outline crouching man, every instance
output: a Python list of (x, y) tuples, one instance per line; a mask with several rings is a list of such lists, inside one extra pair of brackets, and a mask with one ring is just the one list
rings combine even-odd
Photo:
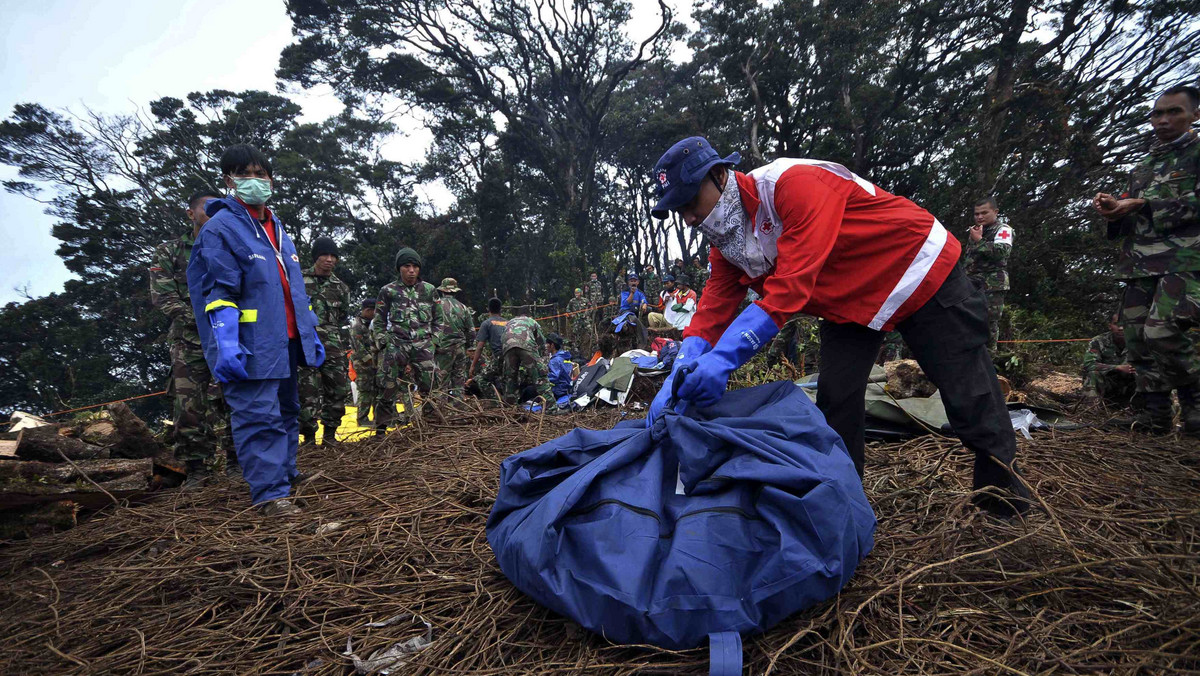
[(297, 448), (299, 439), (297, 370), (299, 364), (318, 367), (324, 362), (324, 349), (316, 333), (317, 319), (309, 306), (298, 256), (279, 219), (266, 205), (272, 193), (273, 179), (269, 160), (253, 146), (237, 145), (226, 150), (219, 161), (230, 196), (209, 201), (205, 209), (210, 218), (196, 240), (187, 271), (189, 291), (207, 363), (222, 386), (222, 392), (231, 411), (232, 430), (237, 455), (254, 502), (265, 516), (291, 516), (301, 510), (287, 498), (297, 477)]
[[(886, 331), (897, 328), (932, 382), (939, 387), (949, 420), (965, 446), (975, 454), (974, 483), (978, 505), (1005, 517), (1028, 508), (1028, 492), (1016, 470), (1016, 441), (988, 350), (987, 301), (956, 266), (961, 246), (931, 214), (903, 197), (893, 196), (837, 164), (820, 160), (781, 159), (746, 174), (733, 171), (739, 154), (723, 158), (701, 137), (680, 140), (661, 157), (654, 171), (659, 200), (652, 213), (659, 219), (674, 211), (709, 238), (712, 273), (671, 372), (650, 408), (649, 425), (671, 401), (672, 384), (680, 377), (679, 399), (703, 407), (714, 405), (724, 395), (729, 375), (765, 346), (797, 311), (823, 318), (817, 402), (831, 427), (841, 435), (861, 476), (864, 465), (865, 393), (868, 377)], [(737, 315), (749, 287), (762, 297)]]

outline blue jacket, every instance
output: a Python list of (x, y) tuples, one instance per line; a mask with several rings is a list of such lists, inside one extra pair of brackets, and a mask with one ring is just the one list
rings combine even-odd
[(648, 303), (647, 298), (641, 290), (632, 293), (627, 290), (621, 293), (620, 299), (620, 310), (634, 312), (636, 313), (640, 311), (640, 305)]
[[(206, 312), (222, 307), (234, 307), (240, 310), (239, 341), (247, 353), (245, 368), (250, 379), (287, 378), (290, 372), (286, 315), (276, 253), (266, 233), (256, 219), (234, 198), (209, 200), (206, 210), (210, 217), (195, 241), (187, 271), (190, 297), (207, 363), (211, 370), (217, 362), (217, 348)], [(288, 281), (305, 363), (315, 362), (315, 328), (318, 322), (310, 307), (296, 249), (276, 216), (271, 215)]]
[(555, 353), (549, 361), (548, 377), (552, 386), (552, 393), (556, 399), (569, 394), (571, 389), (573, 364), (569, 361), (572, 353), (562, 350)]

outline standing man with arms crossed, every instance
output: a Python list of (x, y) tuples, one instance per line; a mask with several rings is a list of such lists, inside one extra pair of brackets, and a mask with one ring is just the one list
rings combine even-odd
[(177, 239), (162, 243), (154, 253), (150, 270), (151, 303), (170, 318), (171, 387), (174, 396), (173, 417), (174, 457), (185, 464), (187, 477), (182, 487), (186, 489), (202, 486), (211, 478), (218, 446), (222, 447), (226, 455), (226, 473), (231, 476), (240, 476), (241, 470), (236, 457), (227, 408), (223, 400), (219, 383), (213, 377), (206, 362), (188, 290), (187, 268), (195, 240), (209, 219), (205, 207), (208, 201), (222, 197), (213, 191), (201, 191), (190, 196), (186, 213), (193, 227)]
[(335, 434), (345, 413), (345, 403), (350, 394), (346, 353), (341, 334), (351, 304), (349, 287), (333, 273), (339, 257), (336, 243), (329, 237), (318, 237), (314, 243), (312, 253), (314, 263), (304, 274), (305, 289), (318, 320), (317, 333), (327, 353), (324, 363), (318, 368), (304, 367), (300, 373), (300, 433), (310, 442), (315, 443), (318, 416), (323, 426), (323, 440), (325, 444), (336, 442)]
[(1153, 433), (1171, 433), (1173, 426), (1171, 391), (1177, 390), (1182, 409), (1183, 433), (1200, 437), (1200, 360), (1188, 330), (1200, 323), (1200, 196), (1196, 193), (1200, 172), (1200, 144), (1192, 127), (1200, 118), (1200, 90), (1191, 86), (1174, 86), (1157, 98), (1150, 116), (1155, 138), (1148, 154), (1131, 173), (1128, 191), (1119, 198), (1101, 192), (1093, 199), (1095, 209), (1108, 221), (1107, 238), (1123, 240), (1114, 276), (1126, 282), (1121, 317), (1124, 327), (1128, 362), (1136, 371), (1136, 392), (1142, 395), (1144, 408), (1135, 415), (1134, 427)]
[[(1028, 492), (1015, 470), (1016, 441), (988, 350), (986, 300), (957, 267), (960, 245), (931, 214), (905, 198), (893, 196), (834, 162), (782, 158), (747, 175), (732, 171), (740, 156), (721, 158), (703, 137), (681, 140), (661, 157), (654, 172), (660, 198), (652, 213), (660, 219), (675, 210), (689, 226), (699, 228), (710, 240), (712, 275), (681, 346), (675, 366), (650, 407), (649, 426), (666, 411), (677, 377), (679, 400), (705, 408), (722, 399), (730, 375), (767, 344), (791, 316), (800, 311), (823, 318), (817, 403), (832, 428), (840, 434), (861, 475), (864, 467), (865, 389), (885, 331), (897, 327), (925, 372), (941, 392), (949, 420), (966, 447), (974, 452), (975, 502), (1001, 517), (1028, 509)], [(762, 297), (737, 315), (749, 287)]]
[(245, 480), (249, 485), (252, 502), (266, 516), (291, 516), (301, 511), (289, 498), (292, 482), (300, 477), (296, 467), (299, 432), (298, 365), (321, 366), (325, 351), (316, 333), (317, 319), (310, 309), (297, 253), (280, 220), (265, 206), (273, 191), (273, 176), (268, 158), (250, 145), (234, 145), (224, 152), (219, 163), (230, 197), (209, 201), (205, 211), (211, 217), (195, 242), (187, 272), (190, 296), (207, 362), (220, 383), (231, 413), (234, 440)]
[(1000, 324), (1004, 310), (1006, 294), (1010, 287), (1007, 266), (1012, 249), (1014, 233), (1011, 227), (999, 223), (997, 202), (992, 196), (976, 201), (974, 208), (974, 225), (968, 231), (968, 241), (963, 252), (963, 259), (968, 277), (984, 291), (988, 303), (989, 351), (994, 357), (996, 351)]

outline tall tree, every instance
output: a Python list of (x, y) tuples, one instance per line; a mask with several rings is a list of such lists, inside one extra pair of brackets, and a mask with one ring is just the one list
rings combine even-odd
[[(635, 68), (664, 53), (672, 24), (668, 5), (658, 0), (660, 22), (654, 31), (636, 44), (626, 36), (631, 4), (622, 0), (575, 2), (569, 0), (386, 0), (289, 0), (288, 9), (299, 41), (284, 50), (278, 75), (307, 87), (326, 82), (348, 101), (393, 93), (430, 114), (437, 145), (454, 150), (442, 154), (445, 172), (481, 170), (488, 165), (489, 145), (494, 140), (506, 149), (505, 156), (523, 175), (539, 182), (546, 191), (533, 228), (544, 231), (551, 251), (562, 252), (574, 268), (598, 260), (606, 243), (592, 223), (599, 154), (614, 93)], [(489, 135), (494, 118), (503, 121), (497, 138)]]

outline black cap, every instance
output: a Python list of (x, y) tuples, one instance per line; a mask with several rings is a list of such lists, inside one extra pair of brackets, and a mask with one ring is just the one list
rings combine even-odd
[(322, 236), (317, 238), (313, 243), (312, 254), (314, 260), (323, 255), (331, 255), (337, 257), (339, 256), (337, 244), (331, 238)]
[(375, 309), (377, 301), (375, 298), (367, 298), (362, 301), (361, 306), (362, 309)]
[(550, 333), (547, 337), (547, 342), (551, 343), (557, 350), (561, 350), (563, 345), (563, 338), (559, 334), (555, 333)]

